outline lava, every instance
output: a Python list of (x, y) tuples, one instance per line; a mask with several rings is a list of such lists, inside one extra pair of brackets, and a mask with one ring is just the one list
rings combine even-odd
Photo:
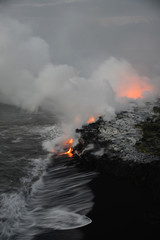
[(74, 156), (73, 155), (73, 148), (70, 147), (68, 151), (63, 153), (58, 154), (61, 155), (68, 155), (70, 157)]
[(65, 145), (72, 145), (73, 143), (73, 138), (71, 138), (65, 141)]
[(87, 122), (89, 124), (95, 122), (95, 120), (94, 116), (91, 116)]
[(69, 150), (63, 153), (58, 154), (60, 155), (68, 155), (70, 157), (74, 156), (73, 155), (73, 150), (72, 146), (74, 141), (73, 138), (71, 138), (69, 139), (64, 142), (64, 146), (67, 148), (69, 148)]
[(153, 90), (153, 86), (147, 83), (146, 79), (144, 78), (140, 78), (137, 76), (127, 76), (118, 88), (117, 91), (117, 96), (120, 97), (126, 97), (135, 99), (139, 98), (143, 99), (144, 98), (143, 94), (146, 92), (149, 92)]

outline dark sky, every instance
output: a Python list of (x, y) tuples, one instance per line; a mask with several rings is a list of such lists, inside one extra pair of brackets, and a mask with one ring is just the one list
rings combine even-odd
[[(50, 47), (51, 58), (57, 63), (64, 63), (74, 65), (84, 72), (93, 67), (97, 62), (102, 61), (111, 56), (118, 58), (124, 58), (132, 64), (141, 72), (148, 75), (160, 75), (160, 52), (159, 48), (160, 38), (160, 13), (159, 15), (160, 6), (159, 1), (153, 0), (80, 0), (15, 0), (9, 1), (3, 12), (4, 15), (18, 19), (20, 22), (31, 25), (34, 34), (41, 37), (46, 40)], [(0, 0), (1, 3), (7, 2)]]

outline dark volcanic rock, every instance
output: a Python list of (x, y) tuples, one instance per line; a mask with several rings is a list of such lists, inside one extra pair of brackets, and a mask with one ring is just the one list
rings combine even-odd
[[(86, 239), (91, 239), (102, 235), (107, 238), (108, 234), (113, 237), (121, 236), (126, 239), (145, 239), (148, 237), (155, 239), (156, 233), (160, 237), (159, 231), (160, 225), (160, 172), (159, 149), (159, 116), (158, 107), (148, 103), (147, 110), (145, 107), (128, 112), (121, 113), (112, 121), (106, 122), (101, 118), (96, 122), (77, 130), (81, 137), (79, 143), (74, 150), (75, 152), (73, 162), (83, 171), (94, 170), (100, 173), (91, 183), (91, 187), (95, 195), (95, 205), (89, 216), (92, 218), (93, 222), (90, 226), (85, 228)], [(142, 147), (147, 151), (141, 151), (139, 143)], [(97, 233), (92, 229), (97, 229)], [(138, 123), (140, 128), (137, 128)]]
[[(59, 157), (55, 157), (48, 169), (49, 172), (56, 162), (61, 165), (60, 160), (70, 168), (73, 164), (79, 172), (94, 172), (98, 173), (89, 184), (94, 194), (94, 204), (93, 209), (86, 215), (92, 219), (92, 223), (80, 229), (84, 234), (77, 233), (77, 230), (61, 231), (53, 231), (45, 233), (36, 237), (37, 240), (44, 239), (81, 239), (85, 240), (96, 239), (124, 239), (129, 240), (134, 239), (159, 239), (160, 235), (159, 231), (160, 227), (160, 164), (158, 151), (159, 151), (159, 120), (159, 102), (154, 104), (150, 103), (140, 107), (134, 106), (127, 111), (119, 113), (115, 118), (109, 121), (105, 121), (100, 117), (97, 122), (81, 127), (83, 128), (75, 131), (80, 135), (79, 142), (74, 148), (74, 153), (72, 159), (67, 157), (67, 155)], [(72, 175), (72, 171), (67, 171), (65, 177), (65, 184), (68, 185), (66, 178), (68, 174)], [(151, 145), (152, 138), (156, 139)], [(79, 202), (79, 193), (76, 198)], [(88, 202), (88, 197), (83, 200)], [(48, 198), (49, 203), (50, 205), (50, 198)], [(73, 182), (70, 183), (72, 187)], [(55, 176), (53, 175), (53, 181)]]
[(137, 142), (137, 148), (141, 151), (145, 153), (149, 153), (155, 155), (160, 156), (160, 114), (158, 111), (160, 108), (156, 107), (153, 108), (153, 109), (157, 114), (154, 118), (150, 119), (146, 119), (148, 120), (142, 124), (139, 125), (143, 132), (143, 136), (141, 140), (142, 141)]

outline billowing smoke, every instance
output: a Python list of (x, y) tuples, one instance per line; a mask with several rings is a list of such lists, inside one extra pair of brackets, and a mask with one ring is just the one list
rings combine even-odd
[[(17, 105), (30, 111), (34, 111), (40, 106), (56, 113), (62, 123), (74, 123), (81, 124), (86, 121), (92, 115), (96, 116), (103, 115), (109, 117), (113, 115), (117, 106), (118, 97), (125, 97), (142, 98), (149, 93), (154, 91), (154, 86), (148, 78), (139, 76), (129, 63), (125, 60), (119, 60), (112, 57), (100, 64), (87, 78), (81, 75), (79, 71), (68, 65), (57, 65), (51, 62), (49, 54), (49, 47), (45, 40), (34, 36), (31, 29), (15, 20), (11, 19), (0, 19), (0, 101), (6, 103)], [(127, 91), (134, 88), (134, 84), (140, 84), (141, 88), (134, 91), (140, 91), (137, 96), (127, 95)], [(155, 80), (155, 83), (159, 81)]]
[(71, 121), (78, 115), (83, 118), (88, 118), (91, 114), (102, 113), (108, 102), (111, 107), (114, 103), (114, 94), (109, 85), (108, 82), (103, 79), (99, 81), (99, 79), (87, 79), (80, 77), (77, 71), (73, 67), (66, 65), (55, 65), (50, 61), (49, 54), (49, 48), (46, 42), (42, 39), (34, 36), (29, 28), (12, 19), (13, 20), (5, 19), (1, 19), (0, 32), (1, 37), (0, 42), (0, 49), (1, 53), (0, 58), (0, 100), (3, 102), (14, 104), (32, 111), (35, 110), (40, 106), (46, 107), (55, 112), (65, 121)]

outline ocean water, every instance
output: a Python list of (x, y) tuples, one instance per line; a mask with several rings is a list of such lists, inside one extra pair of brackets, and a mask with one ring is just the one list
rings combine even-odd
[(49, 235), (51, 231), (55, 239), (82, 239), (80, 228), (81, 227), (91, 223), (91, 219), (86, 214), (92, 209), (93, 203), (93, 195), (88, 185), (92, 177), (92, 173), (81, 173), (73, 166), (65, 164), (71, 160), (66, 156), (57, 157), (43, 149), (43, 142), (51, 140), (62, 134), (55, 115), (41, 110), (35, 113), (29, 113), (21, 109), (8, 105), (0, 104), (0, 240), (18, 240), (45, 239), (45, 237), (37, 237), (48, 233), (48, 239), (52, 239)]

